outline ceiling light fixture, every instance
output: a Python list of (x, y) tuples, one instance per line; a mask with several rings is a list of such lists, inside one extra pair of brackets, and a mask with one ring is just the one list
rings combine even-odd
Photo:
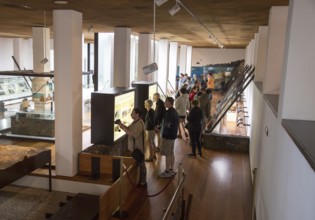
[[(214, 42), (212, 43), (218, 45), (220, 49), (224, 48), (224, 46), (221, 42), (212, 32), (196, 15), (184, 4), (180, 1), (182, 0), (174, 0), (176, 1), (176, 5), (180, 5), (190, 14), (193, 18), (209, 32), (209, 38)], [(172, 8), (171, 8), (169, 12), (174, 8), (175, 6)], [(179, 9), (173, 14), (170, 15), (174, 15)], [(179, 6), (177, 7), (181, 8)]]
[(155, 0), (155, 3), (158, 7), (167, 2), (169, 0)]
[(181, 9), (177, 2), (179, 1), (176, 1), (176, 3), (169, 11), (169, 13), (172, 17), (174, 15)]
[(91, 33), (95, 32), (94, 31), (94, 28), (92, 24), (91, 23), (88, 29), (88, 32)]
[(55, 3), (53, 4), (62, 4), (60, 5), (68, 4), (68, 1), (57, 0), (53, 2)]

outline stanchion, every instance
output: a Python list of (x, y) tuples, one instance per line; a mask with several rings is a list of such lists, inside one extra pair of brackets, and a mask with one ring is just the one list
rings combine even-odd
[(128, 212), (122, 210), (123, 196), (123, 164), (124, 166), (123, 162), (123, 158), (120, 158), (120, 187), (119, 204), (119, 210), (116, 211), (113, 215), (113, 217), (123, 219), (123, 218), (127, 218), (129, 214), (128, 213)]

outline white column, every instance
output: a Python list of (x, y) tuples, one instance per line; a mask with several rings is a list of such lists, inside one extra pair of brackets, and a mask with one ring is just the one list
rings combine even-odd
[(259, 34), (257, 33), (255, 33), (254, 41), (255, 43), (255, 47), (253, 52), (254, 54), (252, 64), (254, 66), (256, 66), (257, 60), (258, 47), (259, 39)]
[(152, 53), (153, 48), (152, 47), (152, 34), (142, 33), (139, 36), (139, 44), (138, 67), (138, 75), (137, 77), (139, 81), (148, 81), (150, 80), (148, 79), (153, 77), (149, 77), (154, 73), (147, 75), (146, 76), (143, 72), (143, 67), (148, 65), (154, 62), (153, 60)]
[(113, 86), (113, 78), (114, 54), (114, 34), (112, 33), (99, 33), (99, 49), (98, 47), (99, 54), (98, 67), (99, 65), (98, 74), (98, 90), (100, 91), (104, 89), (109, 88)]
[(39, 73), (50, 72), (50, 30), (49, 28), (41, 27), (34, 27), (32, 28), (33, 42), (33, 70), (35, 73)]
[(13, 39), (11, 38), (0, 38), (0, 71), (14, 70), (14, 63), (11, 57), (13, 53)]
[(176, 75), (177, 67), (178, 49), (178, 43), (176, 42), (170, 42), (169, 60), (169, 70), (168, 79), (173, 89), (176, 89)]
[(187, 45), (180, 45), (180, 55), (179, 60), (180, 58), (179, 63), (179, 73), (184, 73), (182, 74), (188, 73), (186, 69), (187, 55)]
[(53, 10), (53, 17), (54, 38), (55, 72), (55, 135), (56, 157), (56, 174), (64, 176), (73, 176), (77, 174), (78, 162), (78, 154), (82, 148), (82, 64), (82, 14), (72, 10)]
[[(23, 53), (23, 39), (21, 38), (14, 38), (13, 41), (13, 55), (15, 59), (21, 70), (25, 69), (23, 67), (23, 56), (24, 58)], [(18, 68), (14, 63), (14, 70), (18, 70)]]
[(257, 59), (255, 65), (255, 79), (253, 79), (257, 82), (263, 82), (266, 66), (267, 53), (268, 33), (268, 26), (260, 26), (259, 29), (258, 33), (259, 37), (258, 36), (257, 55)]
[(192, 55), (192, 46), (187, 46), (186, 57), (186, 74), (187, 72), (190, 76), (191, 75), (191, 71)]
[(283, 64), (285, 48), (286, 34), (286, 30), (288, 14), (288, 6), (275, 6), (270, 9), (269, 22), (268, 43), (267, 56), (266, 71), (264, 79), (263, 88), (263, 94), (279, 94), (280, 90), (280, 85), (282, 73)]
[(131, 28), (125, 27), (116, 27), (115, 29), (114, 44), (114, 66), (113, 85), (115, 87), (129, 87), (130, 85), (130, 50), (131, 32)]
[(159, 42), (159, 49), (158, 54), (159, 58), (158, 65), (158, 82), (161, 88), (165, 94), (166, 95), (167, 84), (168, 70), (168, 61), (169, 47), (169, 43), (168, 39), (160, 39)]

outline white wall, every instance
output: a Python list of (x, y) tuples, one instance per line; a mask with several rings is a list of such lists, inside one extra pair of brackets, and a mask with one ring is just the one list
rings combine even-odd
[(222, 49), (202, 48), (193, 48), (192, 55), (192, 66), (205, 66), (209, 64), (228, 63), (232, 62), (233, 61), (245, 59), (245, 49)]
[(13, 55), (13, 39), (5, 38), (0, 38), (0, 71), (14, 70), (14, 62), (11, 56)]
[[(309, 220), (315, 219), (315, 211), (314, 207), (315, 201), (315, 176), (314, 172), (300, 151), (284, 129), (281, 124), (281, 119), (276, 117), (256, 87), (251, 97), (254, 101), (253, 110), (253, 119), (251, 122), (252, 129), (250, 137), (250, 159), (251, 169), (257, 168), (256, 202), (256, 212), (257, 220), (273, 220), (277, 219), (294, 220), (298, 219)], [(268, 136), (264, 132), (268, 129)]]
[[(314, 26), (312, 22), (315, 17), (315, 9), (313, 0), (290, 0), (289, 16), (288, 30), (282, 40), (286, 39), (285, 48), (284, 52), (278, 56), (268, 57), (266, 64), (266, 70), (263, 84), (270, 83), (269, 86), (273, 86), (276, 81), (281, 80), (281, 89), (279, 95), (279, 114), (275, 115), (256, 86), (251, 93), (246, 93), (246, 100), (253, 100), (252, 110), (248, 113), (252, 115), (250, 139), (250, 163), (251, 169), (257, 168), (257, 173), (255, 197), (256, 220), (294, 220), (298, 219), (309, 220), (315, 220), (315, 172), (281, 124), (283, 118), (306, 120), (314, 120), (314, 86), (314, 78), (311, 73), (311, 67), (313, 66), (314, 46), (309, 43), (313, 41), (315, 32), (309, 28)], [(269, 42), (268, 53), (273, 49), (282, 50), (278, 45), (270, 46), (270, 37), (274, 38), (279, 34), (280, 28), (278, 26), (276, 31), (269, 31)], [(266, 74), (275, 72), (283, 74), (273, 77), (266, 77)], [(285, 16), (280, 19), (282, 23), (282, 28), (287, 24), (282, 20)], [(284, 64), (279, 66), (279, 62)], [(306, 111), (304, 108), (311, 109)], [(272, 7), (271, 11), (275, 12)], [(275, 13), (279, 15), (282, 13)]]
[(287, 53), (286, 57), (282, 84), (283, 92), (283, 107), (278, 108), (283, 112), (283, 118), (306, 120), (315, 120), (315, 101), (314, 97), (315, 92), (315, 88), (314, 84), (315, 80), (314, 68), (315, 46), (314, 42), (315, 36), (315, 27), (314, 23), (315, 15), (315, 3), (311, 0), (303, 0), (302, 4), (291, 4), (289, 12), (290, 18), (288, 22), (288, 29), (287, 34), (291, 37), (288, 37), (286, 44)]

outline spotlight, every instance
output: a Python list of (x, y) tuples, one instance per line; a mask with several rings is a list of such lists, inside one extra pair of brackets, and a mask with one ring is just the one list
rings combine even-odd
[(169, 14), (172, 16), (176, 14), (181, 8), (180, 7), (177, 3), (176, 1), (176, 4), (169, 10)]
[(90, 33), (94, 32), (94, 28), (93, 25), (90, 25), (88, 29), (89, 34)]
[(158, 7), (162, 5), (163, 4), (169, 0), (155, 0), (155, 2)]
[(45, 65), (48, 61), (48, 59), (46, 57), (44, 58), (40, 61), (40, 64)]

